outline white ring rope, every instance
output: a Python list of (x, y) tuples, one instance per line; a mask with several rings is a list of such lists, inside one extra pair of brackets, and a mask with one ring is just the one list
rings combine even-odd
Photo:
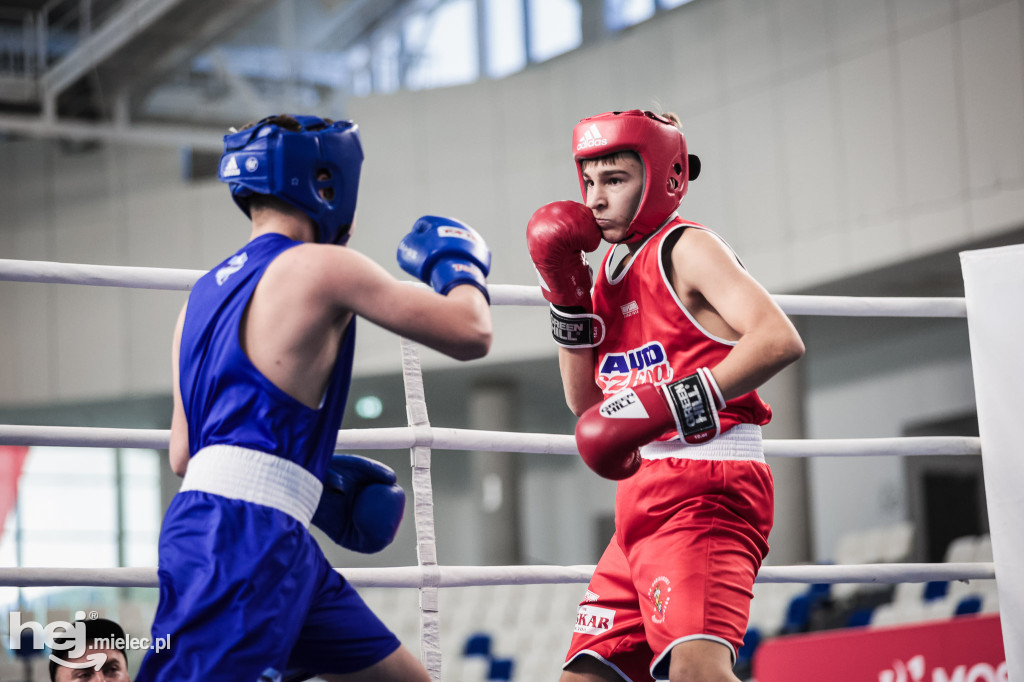
[[(60, 263), (56, 262), (0, 259), (0, 281), (55, 283), (165, 290), (189, 290), (204, 271), (196, 270)], [(775, 299), (786, 313), (793, 315), (846, 316), (855, 317), (939, 317), (966, 318), (966, 299), (951, 297), (918, 298), (900, 297), (866, 297), (775, 295)], [(537, 286), (492, 284), (488, 286), (493, 305), (547, 306)]]
[(915, 298), (907, 297), (860, 297), (797, 295), (786, 295), (780, 294), (772, 296), (783, 310), (790, 315), (840, 316), (855, 317), (934, 317), (967, 318), (965, 298), (947, 297)]
[[(444, 588), (490, 585), (564, 584), (589, 582), (595, 565), (556, 566), (528, 565), (524, 566), (420, 566), (343, 569), (344, 577), (358, 587), (421, 588), (427, 587)], [(865, 583), (888, 584), (912, 582), (995, 579), (993, 562), (932, 563), (829, 565), (762, 566), (756, 580), (760, 583)], [(72, 569), (68, 568), (0, 568), (0, 586), (36, 587), (45, 586), (130, 587), (158, 587), (157, 569), (153, 568)]]
[[(436, 427), (419, 425), (408, 427), (393, 427), (374, 429), (351, 429), (339, 431), (336, 450), (363, 449), (405, 449), (421, 446), (444, 450), (578, 455), (574, 437), (569, 435), (518, 433)], [(905, 437), (899, 438), (819, 439), (772, 439), (763, 441), (766, 456), (789, 457), (820, 457), (908, 456), (943, 455), (981, 455), (980, 439), (976, 437)], [(169, 441), (169, 430), (15, 425), (0, 425), (0, 445), (33, 445), (106, 448), (115, 447), (167, 449)]]
[(205, 272), (198, 270), (59, 263), (59, 262), (0, 259), (0, 280), (24, 282), (73, 284), (96, 286), (108, 286), (143, 289), (172, 290), (190, 290), (195, 281)]

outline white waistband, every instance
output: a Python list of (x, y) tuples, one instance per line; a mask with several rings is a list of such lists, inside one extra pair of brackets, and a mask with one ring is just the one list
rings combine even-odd
[(696, 445), (691, 445), (679, 440), (656, 442), (640, 447), (641, 458), (652, 460), (674, 458), (701, 460), (747, 460), (764, 461), (761, 427), (753, 424), (738, 424), (722, 435), (707, 443)]
[(294, 462), (256, 450), (231, 445), (213, 445), (202, 449), (190, 459), (180, 491), (200, 491), (271, 507), (290, 515), (308, 528), (321, 496), (323, 485), (313, 474)]

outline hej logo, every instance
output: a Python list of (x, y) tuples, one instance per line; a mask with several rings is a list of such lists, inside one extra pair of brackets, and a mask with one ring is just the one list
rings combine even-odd
[[(54, 651), (68, 651), (67, 658), (80, 658), (86, 651), (87, 646), (86, 633), (85, 612), (79, 611), (74, 614), (77, 622), (55, 621), (44, 626), (36, 621), (21, 622), (21, 613), (13, 610), (9, 615), (9, 647), (13, 650), (21, 649), (23, 643), (22, 634), (28, 632), (32, 633), (32, 648), (38, 650), (47, 647)], [(106, 661), (107, 654), (99, 652), (88, 655), (84, 661), (76, 663), (61, 659), (50, 653), (49, 658), (60, 665), (72, 668), (94, 668), (99, 671)], [(91, 612), (90, 617), (95, 619), (95, 614)]]

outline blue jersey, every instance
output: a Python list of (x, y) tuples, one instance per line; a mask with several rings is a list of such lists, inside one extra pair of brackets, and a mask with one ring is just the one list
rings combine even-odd
[(319, 409), (309, 408), (274, 385), (251, 363), (240, 342), (241, 322), (247, 306), (268, 265), (280, 254), (300, 243), (273, 233), (259, 236), (198, 281), (190, 295), (180, 343), (180, 390), (188, 424), (191, 461), (181, 489), (170, 505), (161, 528), (159, 551), (160, 599), (151, 632), (174, 643), (165, 651), (148, 651), (137, 677), (138, 682), (256, 682), (267, 669), (347, 674), (370, 667), (398, 649), (400, 643), (328, 561), (306, 528), (335, 446), (350, 384), (354, 344), (354, 318), (347, 327)]
[(180, 390), (188, 425), (190, 456), (209, 445), (235, 445), (275, 455), (295, 462), (322, 480), (335, 447), (351, 380), (355, 332), (355, 318), (350, 322), (340, 343), (338, 355), (319, 408), (310, 408), (278, 388), (255, 367), (243, 349), (240, 340), (241, 321), (255, 289), (269, 264), (284, 251), (300, 244), (281, 234), (269, 233), (256, 238), (197, 281), (189, 297), (180, 346), (179, 367)]

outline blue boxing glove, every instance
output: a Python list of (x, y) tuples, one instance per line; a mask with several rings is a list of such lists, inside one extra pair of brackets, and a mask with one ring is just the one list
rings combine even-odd
[(475, 230), (457, 220), (434, 216), (423, 216), (414, 225), (411, 231), (399, 244), (397, 255), (399, 265), (408, 273), (431, 285), (437, 293), (446, 294), (457, 285), (471, 284), (477, 287), (490, 302), (485, 279), (491, 265), (491, 253), (483, 239)]
[(334, 456), (324, 481), (324, 490), (318, 507), (311, 522), (342, 547), (363, 553), (376, 553), (393, 541), (403, 516), (405, 503), (405, 493), (399, 485), (394, 471), (382, 463), (358, 455), (342, 454)]

